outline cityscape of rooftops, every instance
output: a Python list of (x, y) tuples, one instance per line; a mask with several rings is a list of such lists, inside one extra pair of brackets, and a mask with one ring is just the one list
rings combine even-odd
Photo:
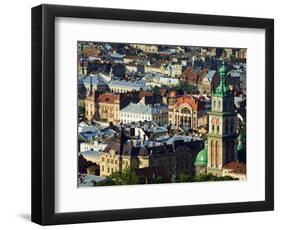
[(247, 48), (225, 48), (164, 45), (97, 42), (85, 41), (77, 41), (78, 126), (78, 170), (77, 175), (78, 187), (87, 187), (125, 185), (134, 185), (213, 181), (246, 180), (246, 60)]

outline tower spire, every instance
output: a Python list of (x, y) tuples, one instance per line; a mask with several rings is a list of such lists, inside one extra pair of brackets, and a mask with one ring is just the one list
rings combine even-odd
[(216, 88), (215, 93), (216, 95), (223, 96), (229, 94), (229, 90), (227, 85), (226, 82), (226, 76), (227, 70), (224, 62), (222, 62), (222, 65), (219, 70), (220, 78), (220, 82), (218, 87)]

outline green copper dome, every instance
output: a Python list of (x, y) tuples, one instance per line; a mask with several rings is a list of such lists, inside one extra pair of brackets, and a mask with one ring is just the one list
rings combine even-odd
[(208, 158), (208, 152), (206, 148), (202, 150), (197, 154), (197, 155), (194, 165), (198, 167), (205, 167), (207, 166)]
[(244, 149), (245, 146), (242, 140), (241, 133), (238, 137), (238, 140), (237, 151), (242, 151), (240, 150)]
[(226, 83), (226, 78), (227, 70), (224, 62), (223, 61), (222, 65), (219, 70), (220, 77), (220, 81), (219, 85), (216, 89), (215, 91), (215, 95), (223, 96), (229, 94), (229, 89)]

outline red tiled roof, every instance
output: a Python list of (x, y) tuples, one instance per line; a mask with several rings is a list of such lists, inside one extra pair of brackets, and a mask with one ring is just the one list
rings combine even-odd
[(230, 169), (232, 173), (242, 174), (246, 174), (246, 164), (242, 162), (237, 162), (234, 161), (230, 162), (224, 165), (223, 168), (226, 169)]
[(108, 93), (104, 94), (102, 94), (99, 96), (97, 101), (100, 103), (104, 103), (113, 104), (118, 98), (119, 100), (119, 96), (117, 95), (112, 94)]
[(193, 84), (197, 84), (202, 81), (203, 77), (207, 74), (208, 70), (209, 69), (204, 68), (200, 70), (197, 72), (194, 71), (192, 66), (190, 66), (182, 73), (181, 78), (181, 80), (185, 82)]
[(153, 96), (153, 93), (145, 91), (140, 91), (139, 94), (139, 99), (140, 99), (146, 96)]
[(202, 99), (201, 101), (202, 98), (194, 98), (193, 96), (189, 95), (187, 96), (182, 96), (178, 98), (176, 103), (175, 104), (174, 106), (173, 104), (173, 108), (175, 108), (179, 107), (184, 104), (187, 104), (191, 106), (193, 110), (200, 110), (204, 109), (205, 105), (205, 103)]
[(181, 78), (181, 80), (186, 82), (196, 84), (197, 82), (197, 75), (194, 71), (193, 73), (192, 66), (190, 66), (182, 73)]

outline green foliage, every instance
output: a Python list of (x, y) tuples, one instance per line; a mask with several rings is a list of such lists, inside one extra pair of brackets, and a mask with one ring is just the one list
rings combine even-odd
[(163, 177), (159, 176), (158, 176), (155, 178), (154, 179), (153, 183), (158, 184), (162, 183), (166, 183), (166, 181)]
[(181, 172), (176, 178), (176, 182), (190, 182), (194, 181), (194, 177), (190, 176), (187, 172)]
[[(114, 172), (112, 174), (107, 180), (100, 182), (95, 183), (94, 186), (102, 186), (121, 185), (131, 185), (142, 184), (146, 184), (147, 182), (145, 178), (139, 178), (136, 174), (133, 168), (128, 168), (122, 171)], [(222, 181), (237, 180), (237, 179), (230, 176), (216, 176), (210, 173), (208, 174), (202, 174), (194, 176), (189, 175), (187, 172), (183, 172), (176, 176), (175, 183), (190, 182), (194, 182), (215, 181)], [(167, 180), (160, 176), (158, 176), (154, 178), (153, 182), (148, 183), (150, 184), (156, 184), (167, 183)]]
[(109, 186), (116, 185), (116, 183), (112, 180), (109, 179), (104, 181), (94, 183), (94, 186)]
[(197, 175), (194, 177), (194, 181), (196, 182), (209, 181), (224, 181), (233, 180), (237, 180), (237, 179), (230, 176), (216, 176), (210, 173), (208, 174), (203, 174)]
[(80, 120), (85, 120), (85, 105), (83, 104), (79, 104), (78, 107), (78, 115)]
[(178, 91), (183, 91), (187, 93), (188, 94), (192, 93), (196, 93), (198, 91), (197, 86), (182, 82), (180, 82), (179, 85), (177, 85), (175, 90)]
[(152, 89), (153, 94), (160, 94), (160, 87), (156, 86)]
[(133, 168), (128, 168), (121, 171), (115, 172), (114, 171), (110, 177), (110, 179), (114, 181), (115, 184), (120, 185), (129, 185), (138, 184), (139, 180), (139, 179), (135, 172)]

